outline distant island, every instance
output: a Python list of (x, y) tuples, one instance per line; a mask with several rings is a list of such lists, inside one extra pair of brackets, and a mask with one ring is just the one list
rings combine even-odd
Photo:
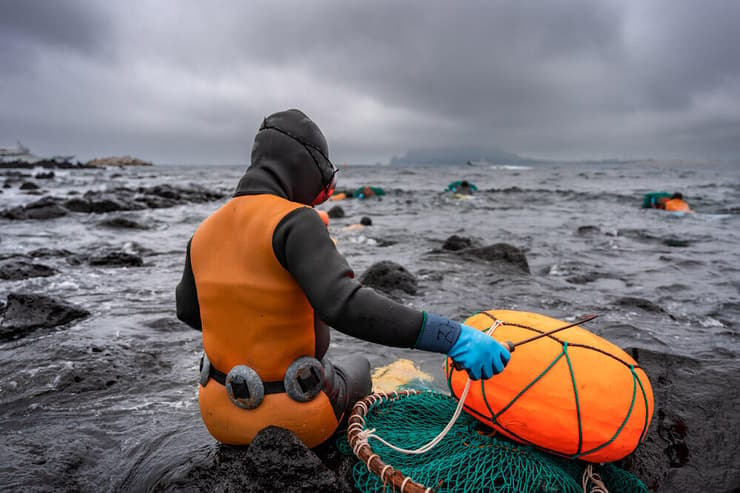
[(471, 147), (447, 147), (443, 148), (429, 148), (408, 150), (405, 154), (391, 157), (389, 165), (409, 166), (420, 165), (511, 165), (518, 166), (529, 165), (567, 163), (597, 164), (615, 164), (639, 162), (649, 163), (656, 161), (651, 158), (624, 159), (614, 158), (587, 160), (549, 160), (528, 158), (509, 152), (494, 148), (487, 149)]
[(451, 147), (447, 148), (415, 149), (407, 151), (404, 155), (391, 157), (390, 165), (440, 165), (463, 164), (473, 165), (510, 164), (532, 164), (540, 161), (523, 157), (516, 154), (498, 149), (485, 149), (470, 147)]
[(86, 166), (91, 167), (134, 166), (153, 166), (151, 162), (146, 161), (130, 156), (122, 156), (118, 157), (114, 157), (98, 158), (91, 160), (86, 163)]
[(153, 163), (130, 156), (118, 156), (93, 159), (84, 163), (78, 161), (74, 161), (74, 155), (56, 155), (49, 157), (40, 157), (32, 153), (29, 149), (18, 141), (16, 147), (0, 147), (0, 168), (33, 168), (35, 167), (68, 169), (73, 168), (95, 168), (141, 166), (152, 166)]

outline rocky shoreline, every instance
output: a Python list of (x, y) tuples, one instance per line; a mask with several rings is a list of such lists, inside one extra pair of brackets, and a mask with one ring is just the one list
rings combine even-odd
[[(733, 417), (740, 402), (740, 375), (708, 367), (699, 360), (629, 347), (628, 351), (650, 377), (655, 397), (655, 412), (645, 440), (635, 452), (616, 464), (639, 477), (652, 492), (704, 491), (738, 492), (736, 480), (740, 475), (740, 463), (737, 456), (737, 438), (740, 434), (740, 423)], [(264, 491), (269, 490), (302, 491), (353, 492), (352, 471), (356, 459), (339, 451), (336, 437), (316, 449), (308, 449), (290, 432), (274, 427), (263, 430), (249, 447), (230, 447), (213, 442), (205, 453), (199, 447), (170, 475), (160, 479), (153, 491)], [(37, 294), (12, 292), (0, 304), (0, 339), (18, 339), (36, 330), (59, 330), (89, 315), (87, 311), (64, 301)], [(11, 279), (54, 275), (54, 267), (38, 263), (39, 258), (60, 258), (72, 264), (86, 262), (112, 266), (137, 266), (140, 258), (132, 260), (125, 251), (93, 252), (87, 254), (48, 250), (0, 259), (0, 278)], [(527, 275), (529, 270), (524, 252), (509, 244), (481, 246), (467, 238), (451, 236), (435, 254), (458, 255), (465, 260), (485, 263), (493, 269)], [(416, 277), (401, 265), (388, 261), (372, 264), (361, 276), (362, 282), (394, 297), (414, 296), (417, 284)]]
[(86, 162), (66, 160), (62, 160), (51, 158), (29, 159), (17, 159), (0, 161), (0, 169), (31, 169), (35, 168), (56, 169), (82, 169), (116, 167), (126, 167), (153, 166), (152, 162), (147, 161), (130, 156), (113, 156), (115, 157), (96, 158)]
[(118, 187), (104, 191), (97, 191), (89, 190), (80, 196), (62, 197), (47, 195), (31, 203), (6, 209), (0, 210), (0, 217), (13, 220), (41, 220), (58, 218), (73, 213), (105, 213), (119, 211), (131, 211), (149, 209), (167, 208), (190, 203), (201, 203), (223, 199), (225, 194), (211, 191), (203, 187), (195, 186), (156, 185), (155, 186), (131, 188), (125, 187)]

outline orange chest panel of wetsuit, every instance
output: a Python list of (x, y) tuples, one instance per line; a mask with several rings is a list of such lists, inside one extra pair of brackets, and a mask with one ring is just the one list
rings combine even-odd
[[(233, 198), (200, 225), (193, 237), (191, 245), (191, 262), (197, 290), (202, 324), (204, 350), (214, 367), (225, 373), (237, 365), (247, 365), (256, 371), (264, 381), (281, 381), (287, 368), (299, 356), (315, 356), (314, 312), (304, 293), (289, 272), (282, 267), (275, 256), (272, 245), (273, 232), (284, 216), (303, 205), (270, 195), (249, 195)], [(297, 403), (284, 393), (267, 395), (260, 406), (252, 410), (244, 410), (231, 403), (223, 386), (212, 380), (198, 392), (202, 417), (212, 435), (223, 443), (238, 444), (248, 443), (259, 430), (271, 424), (293, 430), (309, 447), (319, 443), (334, 432), (336, 420), (328, 400), (323, 392), (307, 403)]]

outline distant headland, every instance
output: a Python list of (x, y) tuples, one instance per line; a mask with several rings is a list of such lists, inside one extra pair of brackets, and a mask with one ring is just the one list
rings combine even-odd
[(465, 164), (470, 165), (503, 164), (515, 164), (520, 165), (537, 163), (541, 161), (523, 157), (516, 154), (498, 149), (484, 149), (472, 147), (450, 147), (444, 148), (411, 149), (401, 156), (392, 156), (389, 165), (444, 165)]
[(591, 160), (561, 160), (535, 159), (521, 156), (517, 154), (495, 148), (455, 147), (447, 147), (443, 148), (421, 148), (409, 150), (403, 155), (393, 156), (388, 164), (402, 166), (429, 165), (467, 165), (471, 166), (502, 165), (527, 166), (541, 164), (554, 164), (564, 162), (590, 164), (613, 164), (637, 162), (653, 162), (653, 158), (625, 159), (614, 158)]
[(117, 156), (100, 158), (96, 158), (86, 162), (75, 161), (75, 155), (56, 155), (49, 157), (41, 157), (32, 153), (29, 148), (18, 142), (16, 147), (0, 147), (0, 168), (33, 168), (37, 167), (48, 168), (68, 169), (79, 168), (96, 168), (142, 166), (153, 166), (152, 162), (146, 161), (130, 156)]

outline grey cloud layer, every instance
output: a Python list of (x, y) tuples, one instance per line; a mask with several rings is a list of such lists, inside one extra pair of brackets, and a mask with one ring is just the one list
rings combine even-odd
[(52, 147), (51, 152), (104, 153), (128, 152), (163, 161), (244, 162), (257, 122), (264, 114), (288, 107), (301, 107), (324, 128), (334, 156), (342, 161), (376, 161), (410, 148), (437, 145), (491, 145), (533, 156), (563, 158), (645, 156), (731, 158), (740, 156), (740, 58), (733, 53), (740, 44), (740, 3), (732, 1), (664, 2), (571, 0), (567, 2), (298, 2), (61, 2), (51, 1), (3, 2), (0, 6), (0, 53), (4, 70), (0, 78), (0, 139), (22, 138), (35, 148)]

